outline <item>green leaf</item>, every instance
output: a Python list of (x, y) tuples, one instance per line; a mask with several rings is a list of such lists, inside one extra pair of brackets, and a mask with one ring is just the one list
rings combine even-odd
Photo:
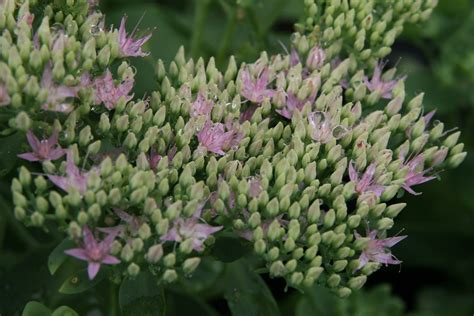
[(404, 311), (404, 306), (401, 300), (397, 297), (391, 295), (390, 287), (387, 285), (381, 285), (369, 291), (360, 291), (354, 292), (348, 299), (341, 299), (324, 287), (315, 286), (307, 291), (297, 304), (295, 316), (301, 316), (311, 315), (320, 316), (402, 316)]
[(7, 137), (0, 138), (0, 177), (2, 177), (9, 173), (15, 166), (19, 159), (19, 158), (16, 156), (22, 152), (22, 144), (25, 143), (25, 136), (21, 133), (16, 133)]
[(30, 301), (32, 302), (27, 303), (23, 311), (22, 316), (50, 316), (52, 315), (50, 309), (40, 303), (35, 301)]
[(52, 314), (52, 316), (79, 316), (79, 314), (69, 307), (67, 306), (61, 306), (55, 310)]
[(48, 268), (51, 274), (52, 275), (56, 274), (55, 273), (68, 257), (64, 252), (66, 250), (71, 248), (75, 245), (73, 241), (67, 238), (66, 238), (52, 251), (48, 258)]
[(224, 295), (227, 301), (229, 308), (234, 316), (264, 316), (269, 315), (276, 316), (280, 314), (278, 306), (270, 291), (265, 283), (258, 274), (251, 270), (242, 259), (240, 261), (231, 263), (227, 265), (226, 276), (226, 287)]
[(59, 290), (60, 293), (65, 294), (76, 294), (81, 293), (91, 288), (100, 282), (106, 276), (105, 267), (101, 267), (101, 269), (97, 275), (93, 280), (89, 280), (88, 274), (87, 273), (87, 269), (83, 269), (74, 273), (64, 281)]
[(143, 272), (133, 279), (127, 279), (122, 282), (119, 292), (119, 304), (124, 315), (140, 315), (147, 316), (145, 315), (156, 316), (165, 315), (165, 298), (163, 289), (157, 285), (155, 278), (150, 272)]
[(182, 285), (188, 290), (193, 293), (198, 293), (201, 298), (204, 296), (206, 297), (213, 294), (216, 290), (219, 291), (219, 290), (215, 285), (222, 276), (224, 272), (224, 264), (219, 261), (204, 257), (196, 270), (191, 277), (187, 278), (182, 278), (181, 281)]
[(212, 255), (217, 259), (223, 262), (229, 263), (235, 261), (239, 259), (251, 251), (251, 248), (247, 242), (244, 242), (242, 238), (230, 237), (218, 237), (215, 242), (212, 249)]

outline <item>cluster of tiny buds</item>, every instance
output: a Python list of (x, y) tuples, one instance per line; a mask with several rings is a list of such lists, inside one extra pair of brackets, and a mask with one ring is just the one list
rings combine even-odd
[[(32, 163), (22, 167), (11, 185), (16, 217), (28, 225), (43, 227), (47, 221), (57, 223), (78, 245), (65, 253), (88, 263), (89, 278), (94, 279), (102, 265), (109, 265), (124, 275), (135, 276), (143, 269), (150, 269), (161, 282), (172, 283), (182, 275), (191, 275), (223, 231), (251, 244), (272, 277), (284, 277), (290, 286), (302, 288), (318, 283), (329, 287), (343, 297), (362, 286), (369, 275), (383, 265), (401, 263), (389, 249), (407, 236), (386, 237), (405, 204), (389, 202), (405, 193), (418, 194), (414, 187), (436, 178), (443, 169), (457, 167), (465, 158), (459, 132), (446, 131), (443, 124), (433, 120), (434, 112), (423, 113), (423, 93), (410, 99), (405, 93), (403, 77), (397, 76), (395, 69), (384, 71), (384, 63), (378, 62), (362, 66), (358, 55), (326, 48), (312, 36), (296, 33), (290, 53), (269, 57), (264, 51), (255, 63), (238, 65), (232, 56), (224, 73), (217, 70), (214, 59), (186, 60), (184, 49), (180, 49), (168, 67), (159, 59), (156, 68), (158, 88), (147, 100), (133, 100), (133, 71), (125, 60), (118, 69), (119, 81), (114, 80), (108, 68), (112, 61), (120, 58), (145, 55), (141, 48), (150, 36), (137, 39), (126, 33), (123, 22), (118, 31), (105, 31), (102, 15), (88, 9), (87, 1), (66, 1), (74, 6), (81, 2), (85, 9), (75, 16), (52, 6), (45, 8), (45, 17), (38, 29), (37, 43), (29, 25), (7, 22), (28, 12), (28, 0), (18, 9), (11, 0), (6, 0), (0, 17), (1, 43), (19, 57), (0, 58), (0, 65), (9, 75), (4, 83), (0, 82), (0, 109), (11, 112), (10, 128), (25, 131), (29, 150), (18, 156)], [(27, 88), (42, 68), (47, 94), (39, 99), (44, 87), (31, 94)], [(56, 111), (60, 108), (63, 115), (48, 122), (41, 118), (41, 111)], [(26, 58), (22, 58), (21, 38), (31, 40)], [(351, 0), (352, 11), (365, 13), (362, 2)], [(57, 21), (64, 29), (53, 34), (51, 20)], [(41, 63), (35, 68), (30, 57), (35, 51)], [(379, 37), (386, 37), (390, 32), (378, 26)], [(328, 5), (325, 15), (329, 17), (336, 12)], [(53, 65), (46, 62), (54, 54)]]

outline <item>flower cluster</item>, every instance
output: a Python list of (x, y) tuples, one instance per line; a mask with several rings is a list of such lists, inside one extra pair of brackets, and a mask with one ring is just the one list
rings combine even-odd
[[(362, 1), (351, 1), (351, 10), (338, 2), (337, 11), (328, 4), (324, 13), (327, 18), (343, 10), (342, 18), (326, 19), (332, 26), (322, 30), (328, 41), (315, 41), (315, 36), (295, 33), (292, 53), (269, 57), (264, 51), (255, 63), (238, 65), (232, 56), (224, 73), (218, 70), (213, 59), (186, 60), (184, 49), (180, 49), (168, 68), (160, 59), (156, 66), (158, 88), (147, 101), (133, 99), (133, 72), (125, 60), (117, 70), (117, 80), (108, 69), (111, 62), (123, 57), (144, 56), (142, 46), (150, 37), (136, 39), (126, 33), (123, 20), (119, 30), (103, 30), (103, 16), (89, 10), (87, 1), (74, 1), (76, 16), (55, 22), (64, 25), (63, 31), (49, 27), (59, 15), (46, 14), (36, 31), (22, 17), (29, 12), (27, 0), (19, 8), (14, 0), (5, 0), (4, 9), (0, 15), (1, 45), (0, 70), (8, 76), (0, 79), (0, 111), (10, 111), (9, 129), (26, 132), (31, 150), (19, 156), (35, 164), (22, 167), (12, 183), (16, 217), (28, 225), (43, 227), (47, 220), (67, 229), (68, 237), (79, 245), (65, 253), (88, 262), (89, 277), (94, 279), (102, 263), (108, 265), (118, 275), (136, 276), (142, 269), (150, 269), (160, 282), (173, 282), (181, 275), (190, 275), (221, 234), (231, 235), (253, 245), (254, 252), (262, 258), (271, 276), (285, 278), (289, 285), (299, 288), (322, 283), (344, 297), (363, 285), (368, 276), (382, 265), (400, 263), (389, 250), (406, 236), (387, 237), (396, 217), (406, 205), (390, 201), (406, 192), (414, 194), (413, 187), (433, 179), (443, 169), (457, 167), (464, 159), (463, 144), (457, 144), (460, 132), (446, 133), (442, 123), (433, 124), (423, 113), (423, 94), (411, 98), (405, 93), (403, 76), (397, 77), (395, 69), (384, 71), (378, 59), (371, 63), (362, 60), (385, 56), (372, 52), (355, 54), (335, 39), (348, 27), (353, 37), (362, 32), (376, 43), (390, 46), (405, 19), (415, 20), (411, 11), (401, 5), (396, 6), (397, 15), (383, 14), (396, 25), (396, 32), (372, 19), (372, 6)], [(43, 111), (61, 112), (53, 118), (45, 117)], [(45, 13), (66, 9), (48, 5)], [(42, 87), (36, 74), (42, 74), (47, 88)], [(14, 25), (1, 21), (18, 21)]]

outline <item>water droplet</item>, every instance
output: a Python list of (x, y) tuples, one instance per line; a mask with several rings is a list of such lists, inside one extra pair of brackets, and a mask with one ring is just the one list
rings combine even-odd
[(98, 36), (102, 31), (103, 33), (103, 30), (100, 25), (98, 25), (92, 24), (90, 30), (90, 34), (94, 36)]
[(344, 126), (340, 125), (338, 125), (332, 130), (332, 134), (334, 138), (339, 139), (343, 137), (347, 134), (348, 130)]

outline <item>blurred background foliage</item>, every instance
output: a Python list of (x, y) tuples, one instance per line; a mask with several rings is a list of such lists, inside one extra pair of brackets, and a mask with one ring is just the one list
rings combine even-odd
[[(434, 181), (424, 185), (422, 196), (405, 196), (408, 206), (399, 217), (394, 232), (401, 231), (410, 236), (393, 251), (404, 262), (401, 267), (396, 266), (382, 269), (370, 278), (365, 289), (342, 301), (320, 287), (304, 294), (289, 290), (285, 292), (284, 283), (263, 277), (278, 303), (281, 315), (314, 316), (327, 315), (420, 316), (471, 315), (474, 311), (474, 180), (474, 158), (472, 154), (474, 145), (474, 3), (470, 0), (441, 0), (431, 19), (423, 26), (408, 28), (396, 44), (388, 62), (398, 66), (400, 72), (408, 75), (407, 86), (410, 95), (424, 90), (426, 111), (437, 109), (438, 118), (449, 126), (459, 128), (469, 155), (459, 169), (439, 174), (442, 182)], [(184, 45), (188, 57), (207, 59), (215, 55), (217, 66), (226, 67), (228, 56), (235, 55), (238, 61), (253, 61), (263, 49), (271, 53), (282, 52), (289, 44), (293, 25), (303, 13), (303, 0), (101, 0), (101, 9), (107, 14), (107, 23), (118, 25), (124, 13), (129, 16), (129, 26), (139, 23), (140, 32), (153, 31), (153, 37), (147, 48), (153, 53), (147, 58), (134, 61), (137, 72), (136, 96), (144, 96), (155, 88), (154, 66), (158, 57), (167, 62), (173, 59), (179, 46)], [(0, 315), (17, 315), (29, 300), (47, 298), (50, 307), (68, 303), (81, 315), (92, 306), (100, 305), (101, 296), (95, 294), (107, 290), (100, 286), (80, 296), (65, 296), (55, 291), (61, 284), (49, 275), (45, 264), (48, 254), (57, 242), (37, 231), (26, 230), (12, 219), (10, 205), (1, 200), (0, 238)], [(226, 315), (230, 312), (224, 300), (202, 295), (202, 301), (172, 289), (166, 295), (168, 315), (183, 315), (191, 312), (195, 315)], [(250, 293), (242, 304), (263, 304), (261, 312), (265, 315), (274, 308), (275, 300), (269, 299), (266, 308), (261, 297), (270, 294), (259, 290), (261, 280), (244, 279), (235, 280), (240, 271), (233, 271), (235, 286)], [(1, 190), (7, 194), (12, 169), (16, 168), (15, 151), (18, 140), (12, 139), (10, 145), (0, 149)], [(229, 266), (224, 273), (219, 264), (211, 262), (203, 267), (214, 271), (208, 275), (215, 277), (223, 274), (228, 282)], [(199, 284), (211, 285), (215, 279), (196, 280), (194, 288)], [(88, 315), (102, 315), (98, 310)]]

